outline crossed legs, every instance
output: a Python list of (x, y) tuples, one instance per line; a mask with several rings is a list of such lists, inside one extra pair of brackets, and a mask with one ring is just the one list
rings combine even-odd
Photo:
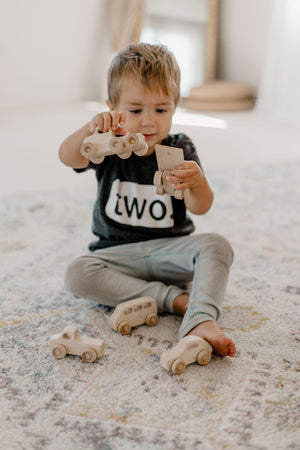
[[(216, 324), (221, 312), (223, 299), (228, 280), (229, 270), (233, 257), (233, 253), (230, 245), (222, 236), (215, 234), (199, 234), (180, 238), (160, 239), (131, 244), (126, 244), (97, 251), (78, 258), (69, 266), (66, 275), (66, 285), (75, 295), (84, 297), (105, 305), (114, 306), (130, 299), (148, 295), (156, 299), (159, 313), (167, 312), (182, 315), (183, 319), (179, 332), (179, 339), (188, 334), (195, 334), (207, 340), (213, 347), (216, 353), (223, 355), (234, 356), (235, 352), (234, 343), (222, 333)], [(193, 287), (191, 293), (181, 289), (179, 285), (193, 280)]]

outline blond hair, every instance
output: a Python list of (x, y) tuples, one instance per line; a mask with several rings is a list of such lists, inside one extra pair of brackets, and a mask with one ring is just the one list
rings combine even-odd
[(136, 77), (148, 88), (153, 89), (160, 89), (165, 94), (173, 97), (176, 107), (180, 99), (180, 70), (177, 62), (172, 52), (164, 45), (160, 44), (138, 43), (133, 43), (115, 56), (110, 66), (108, 73), (108, 99), (114, 108), (118, 105), (122, 82), (127, 76), (132, 75)]

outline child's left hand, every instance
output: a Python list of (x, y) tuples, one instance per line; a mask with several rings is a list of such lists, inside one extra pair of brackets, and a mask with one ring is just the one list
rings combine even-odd
[(199, 166), (195, 161), (185, 161), (175, 169), (173, 169), (171, 175), (167, 175), (166, 179), (172, 183), (172, 187), (177, 190), (190, 189), (194, 189), (199, 187), (203, 181), (204, 175)]

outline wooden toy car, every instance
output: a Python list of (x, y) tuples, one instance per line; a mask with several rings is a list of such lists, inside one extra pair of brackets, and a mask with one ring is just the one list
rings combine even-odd
[(166, 180), (166, 176), (171, 174), (172, 170), (179, 166), (180, 164), (184, 162), (183, 150), (179, 148), (172, 147), (156, 144), (155, 147), (156, 156), (158, 168), (159, 170), (155, 172), (153, 182), (154, 185), (157, 186), (157, 194), (162, 195), (165, 193), (173, 196), (177, 199), (183, 200), (184, 195), (184, 190), (176, 190), (172, 187), (172, 183)]
[(145, 323), (149, 326), (154, 326), (158, 323), (157, 309), (157, 305), (155, 299), (148, 297), (140, 297), (142, 298), (135, 299), (119, 304), (111, 316), (109, 322), (110, 327), (117, 331), (123, 335), (128, 334), (131, 330), (132, 327), (140, 325)]
[(142, 156), (146, 154), (148, 149), (144, 136), (140, 133), (134, 134), (129, 133), (124, 136), (118, 136), (114, 131), (110, 130), (109, 132), (103, 133), (96, 129), (94, 134), (85, 138), (80, 150), (82, 155), (84, 156), (94, 163), (99, 164), (103, 161), (105, 156), (116, 154), (121, 158), (125, 159), (131, 156), (132, 150), (137, 156)]
[(62, 333), (53, 335), (49, 342), (49, 347), (53, 355), (58, 359), (64, 358), (66, 354), (78, 355), (82, 357), (83, 361), (88, 362), (94, 362), (97, 357), (101, 357), (104, 351), (105, 345), (103, 339), (96, 339), (84, 337), (79, 337), (78, 328), (77, 326), (67, 326)]
[(187, 365), (197, 361), (199, 365), (204, 365), (208, 364), (211, 359), (212, 348), (210, 344), (206, 341), (198, 336), (192, 335), (188, 335), (181, 339), (176, 346), (172, 349), (168, 351), (164, 352), (160, 359), (161, 364), (165, 369), (170, 370), (175, 374), (179, 374), (183, 373)]

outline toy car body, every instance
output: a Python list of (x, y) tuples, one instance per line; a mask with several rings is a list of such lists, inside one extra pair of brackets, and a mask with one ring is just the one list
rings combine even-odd
[(175, 190), (172, 185), (172, 183), (167, 180), (166, 177), (171, 174), (173, 169), (174, 169), (184, 162), (183, 150), (179, 148), (167, 146), (157, 144), (155, 147), (156, 156), (158, 168), (159, 170), (155, 172), (153, 180), (153, 184), (158, 187), (156, 191), (158, 195), (162, 195), (165, 193), (173, 196), (177, 199), (182, 200), (184, 196), (184, 190)]
[(197, 361), (199, 365), (204, 365), (208, 364), (211, 359), (212, 348), (210, 344), (206, 341), (198, 336), (192, 335), (188, 335), (181, 339), (176, 346), (172, 349), (167, 351), (161, 356), (160, 360), (161, 364), (165, 369), (170, 370), (175, 374), (179, 374), (183, 373), (187, 365)]
[(131, 330), (132, 327), (144, 324), (145, 323), (149, 326), (154, 326), (158, 323), (157, 309), (157, 305), (155, 299), (148, 297), (140, 297), (142, 298), (135, 299), (119, 304), (111, 316), (109, 322), (110, 327), (117, 331), (123, 335), (128, 334)]
[(85, 362), (94, 362), (97, 357), (101, 357), (104, 351), (105, 345), (103, 339), (96, 339), (84, 337), (79, 337), (78, 328), (77, 326), (67, 326), (62, 333), (56, 334), (50, 339), (49, 343), (49, 347), (53, 355), (58, 359), (62, 359), (67, 354), (78, 355), (82, 357)]
[(96, 129), (96, 132), (92, 135), (85, 138), (80, 150), (82, 155), (84, 156), (94, 163), (99, 164), (103, 161), (105, 156), (117, 154), (121, 158), (125, 159), (130, 157), (132, 152), (140, 156), (146, 155), (148, 148), (142, 133), (133, 134), (129, 133), (124, 136), (117, 136), (116, 133), (111, 130), (109, 132), (103, 133)]

